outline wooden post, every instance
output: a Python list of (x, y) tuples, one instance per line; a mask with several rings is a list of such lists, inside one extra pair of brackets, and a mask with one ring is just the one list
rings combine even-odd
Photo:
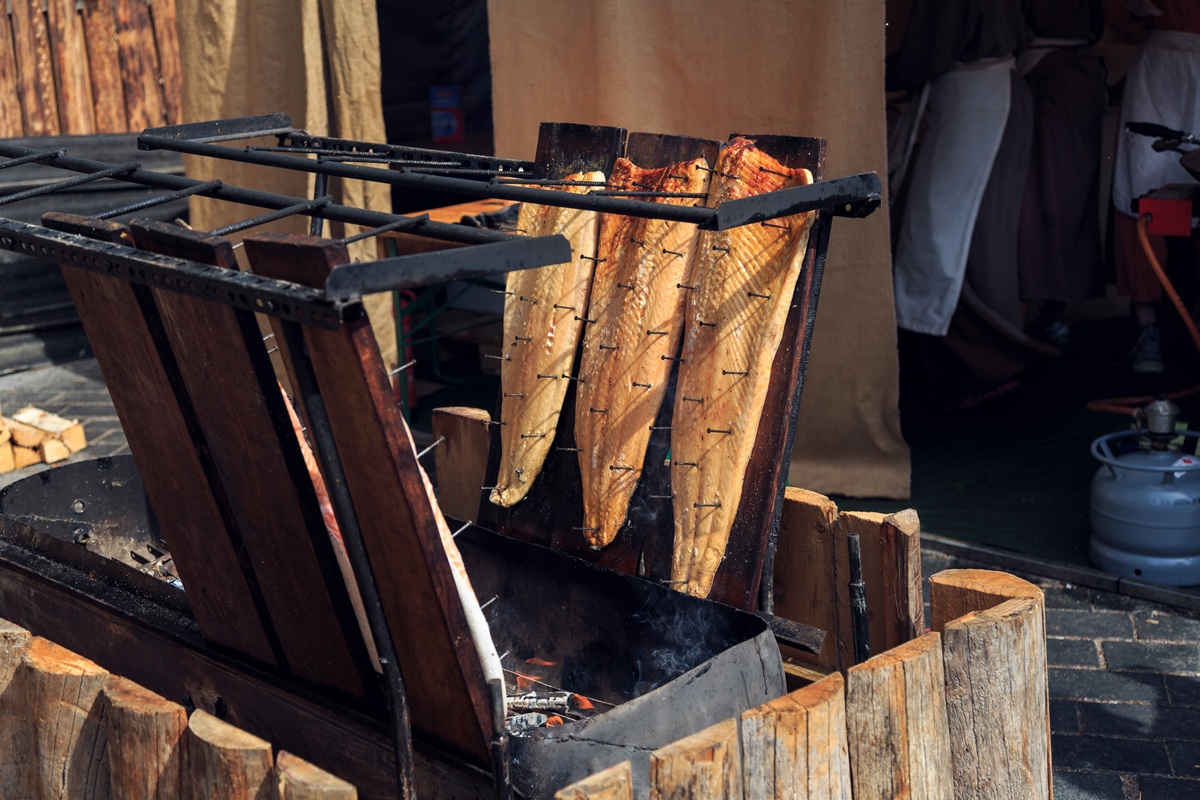
[(905, 509), (884, 517), (880, 531), (880, 544), (881, 560), (884, 566), (881, 577), (886, 616), (883, 621), (886, 639), (894, 646), (923, 635), (925, 622), (922, 595), (922, 576), (920, 545), (920, 522), (916, 510)]
[(258, 800), (271, 797), (273, 775), (271, 746), (268, 742), (228, 724), (201, 710), (192, 713), (185, 739), (187, 772), (185, 783), (190, 787), (192, 800), (206, 800), (219, 797), (228, 800)]
[(0, 780), (0, 797), (17, 797), (28, 796), (32, 790), (25, 781), (29, 777), (21, 767), (24, 752), (30, 733), (21, 703), (16, 700), (15, 693), (9, 691), (12, 679), (22, 661), (31, 639), (29, 632), (0, 618), (0, 722)]
[(738, 720), (731, 718), (685, 738), (658, 749), (651, 754), (650, 771), (651, 800), (742, 800), (742, 790)]
[(113, 796), (125, 800), (175, 800), (182, 797), (184, 768), (183, 763), (183, 734), (188, 725), (187, 714), (184, 708), (124, 678), (113, 676), (103, 693), (106, 703), (105, 723), (107, 727), (109, 764)]
[(931, 615), (934, 626), (944, 630), (946, 689), (956, 796), (958, 800), (981, 798), (1048, 798), (1052, 796), (1047, 674), (1043, 593), (1037, 586), (1009, 574), (984, 570), (948, 570), (931, 577)]
[(820, 654), (813, 655), (789, 648), (781, 648), (787, 658), (832, 669), (839, 666), (838, 654), (842, 637), (850, 632), (841, 624), (834, 566), (836, 562), (836, 539), (833, 532), (838, 512), (836, 504), (824, 495), (789, 486), (786, 491), (774, 571), (776, 615), (827, 631)]
[(1028, 598), (1013, 599), (985, 611), (975, 612), (945, 625), (945, 649), (946, 693), (956, 800), (992, 798), (999, 800), (1043, 800), (1051, 797), (1051, 767), (1043, 613), (1036, 600)]
[(354, 786), (287, 752), (281, 752), (277, 756), (275, 770), (278, 800), (356, 800), (357, 792)]
[(946, 710), (942, 648), (939, 634), (931, 633), (876, 656), (848, 670), (846, 710), (851, 771), (855, 798), (910, 798), (914, 800), (950, 800), (953, 796)]
[(491, 419), (489, 412), (483, 409), (463, 407), (434, 408), (431, 415), (432, 430), (435, 440), (443, 435), (447, 439), (433, 451), (437, 484), (437, 497), (439, 504), (446, 515), (465, 521), (476, 521), (483, 494), (480, 487), (484, 485), (490, 444), (489, 423)]
[(29, 643), (0, 702), (0, 717), (5, 720), (0, 738), (0, 765), (4, 766), (0, 780), (0, 796), (17, 798), (104, 797), (108, 794), (109, 778), (102, 704), (97, 700), (109, 677), (107, 672), (97, 665), (43, 639), (34, 637)]
[(743, 770), (743, 784), (746, 798), (785, 800), (800, 797), (820, 798), (824, 800), (851, 800), (851, 784), (846, 730), (845, 683), (840, 673), (834, 673), (816, 683), (744, 713), (741, 719)]
[(600, 771), (555, 793), (555, 800), (632, 800), (633, 796), (631, 761), (625, 761)]

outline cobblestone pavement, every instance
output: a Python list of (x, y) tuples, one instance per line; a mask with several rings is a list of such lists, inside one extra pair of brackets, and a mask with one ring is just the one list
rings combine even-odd
[[(1146, 600), (1040, 576), (1006, 568), (1045, 589), (1055, 800), (1188, 800), (1200, 796), (1200, 614)], [(70, 458), (80, 460), (127, 453), (129, 449), (95, 361), (83, 360), (0, 377), (0, 408), (7, 414), (27, 404), (83, 421), (89, 446)], [(978, 557), (944, 552), (937, 542), (924, 543), (923, 567), (926, 577), (942, 569), (966, 567), (997, 568)], [(0, 476), (0, 486), (48, 467), (38, 465)]]

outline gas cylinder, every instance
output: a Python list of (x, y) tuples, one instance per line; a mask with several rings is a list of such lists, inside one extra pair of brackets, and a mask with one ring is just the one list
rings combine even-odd
[(1178, 408), (1162, 397), (1141, 410), (1138, 429), (1101, 436), (1092, 443), (1092, 454), (1102, 465), (1093, 478), (1091, 489), (1091, 535), (1088, 554), (1093, 563), (1110, 572), (1155, 583), (1177, 586), (1200, 585), (1200, 459), (1196, 455), (1200, 433), (1174, 431)]

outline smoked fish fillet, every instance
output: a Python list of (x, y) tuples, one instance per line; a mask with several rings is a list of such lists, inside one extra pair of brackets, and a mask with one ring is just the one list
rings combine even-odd
[[(629, 504), (641, 477), (646, 450), (682, 338), (684, 310), (691, 278), (692, 256), (699, 232), (695, 225), (605, 213), (600, 220), (599, 248), (577, 387), (575, 434), (583, 485), (584, 535), (591, 547), (600, 548), (612, 542), (626, 518)], [(612, 188), (697, 194), (708, 191), (709, 164), (703, 158), (657, 169), (641, 169), (625, 158), (617, 160), (610, 182)], [(694, 204), (696, 199), (667, 198), (665, 204)]]
[[(753, 448), (773, 364), (806, 250), (814, 212), (806, 213), (720, 232), (701, 232), (694, 280), (697, 288), (688, 301), (685, 336), (672, 420), (672, 490), (675, 525), (671, 580), (675, 588), (697, 596), (707, 596), (724, 553), (741, 497), (745, 470)], [(737, 137), (720, 154), (709, 193), (709, 205), (813, 182), (809, 170), (787, 168), (755, 147), (752, 140)]]
[[(526, 496), (551, 448), (582, 332), (596, 258), (598, 217), (596, 212), (525, 203), (519, 212), (518, 229), (530, 236), (561, 234), (571, 243), (572, 260), (568, 263), (509, 273), (507, 277), (501, 374), (501, 455), (499, 473), (489, 500), (503, 507), (512, 507)], [(568, 175), (568, 181), (604, 182), (605, 178), (601, 171)], [(585, 194), (591, 186), (566, 186), (563, 190)]]

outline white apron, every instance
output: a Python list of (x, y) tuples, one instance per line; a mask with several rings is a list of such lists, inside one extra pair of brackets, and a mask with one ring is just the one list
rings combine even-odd
[(1112, 192), (1114, 209), (1129, 216), (1136, 216), (1130, 204), (1138, 197), (1170, 183), (1193, 183), (1194, 179), (1179, 163), (1182, 153), (1172, 151), (1156, 152), (1152, 146), (1155, 138), (1134, 134), (1124, 129), (1125, 122), (1150, 122), (1200, 136), (1200, 35), (1173, 31), (1152, 31), (1129, 70), (1124, 91)]
[(944, 74), (930, 83), (926, 117), (927, 129), (914, 165), (905, 211), (896, 248), (894, 268), (897, 323), (902, 329), (939, 336), (946, 334), (962, 288), (970, 242), (982, 197), (1004, 133), (1010, 106), (1012, 57), (969, 63)]

